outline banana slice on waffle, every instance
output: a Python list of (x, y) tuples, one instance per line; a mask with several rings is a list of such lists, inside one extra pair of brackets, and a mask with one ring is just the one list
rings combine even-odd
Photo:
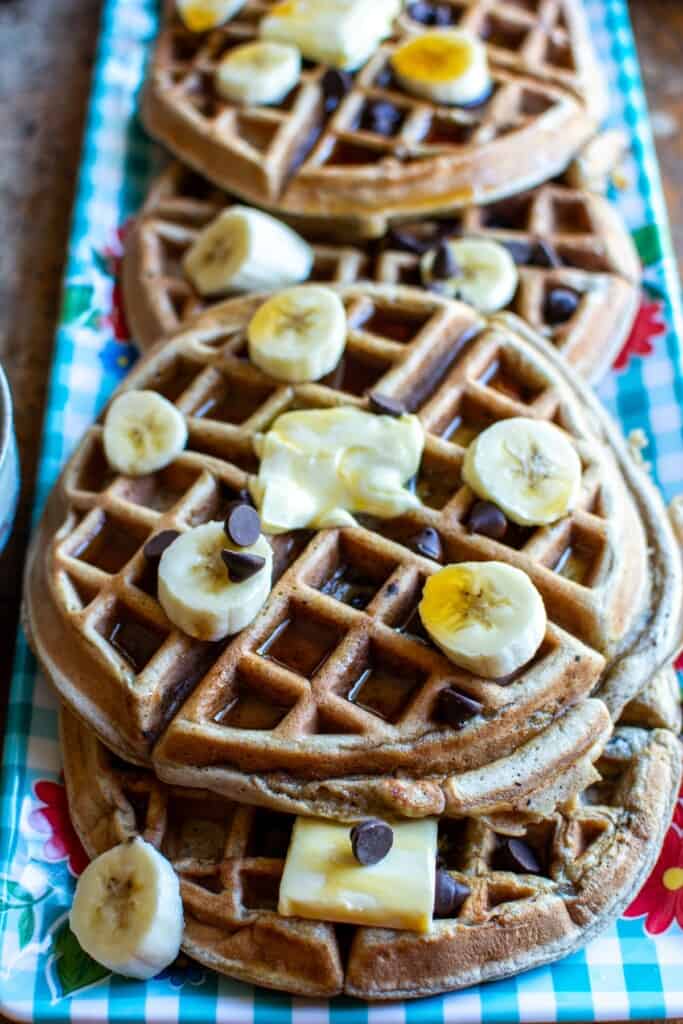
[(185, 26), (192, 31), (200, 33), (213, 29), (223, 24), (233, 17), (244, 7), (246, 0), (176, 0), (176, 8)]

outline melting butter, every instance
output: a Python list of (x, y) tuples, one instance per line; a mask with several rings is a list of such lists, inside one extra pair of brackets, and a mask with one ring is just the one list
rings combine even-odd
[(433, 912), (437, 842), (437, 818), (430, 818), (393, 824), (394, 840), (392, 848), (385, 858), (376, 865), (362, 866), (354, 858), (351, 847), (350, 825), (313, 818), (298, 818), (295, 823), (281, 883), (278, 909), (281, 914), (327, 921), (427, 932), (431, 926)]
[(420, 505), (420, 500), (405, 486), (419, 470), (424, 443), (424, 430), (416, 416), (406, 414), (398, 418), (376, 415), (351, 407), (296, 411), (281, 415), (257, 445), (261, 461), (258, 476), (250, 488), (259, 507), (263, 528), (267, 533), (278, 533), (301, 528), (357, 525), (353, 513), (364, 513), (382, 518), (392, 518)]

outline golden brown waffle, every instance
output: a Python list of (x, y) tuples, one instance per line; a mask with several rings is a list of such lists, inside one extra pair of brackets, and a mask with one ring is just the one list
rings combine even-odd
[[(121, 757), (146, 763), (153, 754), (158, 772), (247, 800), (336, 815), (375, 805), (408, 814), (497, 812), (558, 782), (578, 759), (593, 758), (607, 726), (600, 702), (584, 700), (594, 689), (615, 718), (672, 652), (679, 636), (681, 573), (679, 552), (661, 501), (588, 388), (521, 321), (487, 324), (469, 308), (420, 291), (367, 285), (342, 289), (350, 327), (344, 363), (321, 385), (281, 386), (250, 365), (245, 355), (245, 327), (261, 299), (252, 296), (217, 306), (177, 338), (151, 351), (122, 386), (159, 389), (188, 416), (189, 447), (167, 470), (138, 480), (115, 477), (103, 459), (101, 426), (91, 428), (53, 492), (29, 557), (26, 593), (27, 624), (35, 650), (64, 699)], [(416, 489), (424, 505), (393, 520), (364, 520), (364, 527), (287, 535), (274, 540), (277, 585), (256, 621), (231, 642), (215, 645), (196, 643), (172, 627), (156, 600), (156, 591), (141, 549), (151, 534), (218, 518), (258, 466), (252, 439), (287, 408), (367, 403), (368, 388), (401, 398), (417, 411), (428, 433)], [(544, 597), (550, 622), (537, 657), (503, 686), (456, 669), (423, 635), (416, 611), (424, 580), (438, 564), (415, 553), (415, 535), (429, 525), (440, 534), (444, 562), (500, 558), (528, 572)], [(555, 421), (573, 436), (583, 464), (582, 495), (576, 512), (549, 528), (509, 530), (505, 544), (469, 532), (465, 522), (474, 497), (459, 477), (465, 447), (476, 433), (496, 419), (522, 414)], [(458, 732), (435, 721), (436, 694), (451, 683), (483, 704), (484, 713)]]
[[(338, 244), (319, 238), (314, 241), (315, 260), (310, 280), (348, 284), (363, 280), (392, 284), (421, 285), (420, 255), (408, 247), (414, 238), (413, 249), (429, 246), (429, 241), (457, 234), (484, 236), (510, 244), (519, 266), (520, 285), (509, 307), (550, 340), (585, 377), (598, 378), (610, 365), (628, 335), (639, 301), (639, 262), (632, 239), (614, 208), (602, 196), (574, 190), (558, 182), (485, 207), (474, 207), (443, 220), (425, 220), (390, 233), (377, 243)], [(231, 201), (225, 194), (182, 165), (174, 164), (153, 184), (144, 207), (127, 238), (123, 268), (124, 300), (135, 340), (144, 349), (177, 330), (208, 306), (184, 272), (181, 260), (201, 230)], [(550, 289), (560, 286), (573, 288), (582, 298), (571, 319), (557, 325), (549, 320), (546, 302)]]
[(441, 820), (438, 844), (445, 868), (471, 891), (455, 919), (435, 920), (429, 934), (343, 926), (280, 916), (277, 912), (278, 889), (292, 824), (290, 816), (236, 804), (206, 792), (164, 786), (149, 772), (129, 766), (112, 755), (70, 713), (62, 713), (61, 728), (65, 776), (72, 820), (91, 857), (139, 833), (169, 857), (179, 875), (185, 915), (184, 950), (211, 968), (244, 981), (310, 996), (330, 996), (340, 992), (371, 999), (405, 998), (436, 993), (515, 974), (570, 953), (607, 926), (629, 902), (652, 868), (671, 816), (680, 780), (680, 748), (673, 734), (664, 730), (618, 729), (600, 764), (604, 779), (550, 817), (521, 831), (542, 865), (540, 874), (516, 874), (501, 863), (499, 835), (479, 819)]
[[(491, 95), (477, 107), (438, 106), (408, 95), (394, 79), (388, 62), (397, 42), (387, 41), (355, 76), (350, 91), (330, 117), (324, 114), (323, 66), (312, 64), (303, 71), (301, 82), (278, 107), (239, 107), (220, 98), (213, 87), (213, 73), (224, 54), (233, 46), (255, 37), (260, 17), (271, 7), (269, 0), (248, 0), (241, 12), (227, 24), (205, 35), (186, 31), (168, 0), (165, 23), (160, 33), (143, 96), (142, 115), (148, 130), (177, 156), (223, 188), (255, 204), (320, 222), (333, 216), (339, 227), (366, 235), (383, 233), (388, 220), (486, 202), (526, 189), (561, 172), (598, 125), (606, 109), (603, 80), (593, 54), (582, 5), (576, 0), (539, 0), (521, 4), (511, 0), (478, 0), (448, 3), (456, 21), (464, 20), (487, 42), (493, 87)], [(376, 102), (392, 103), (399, 112), (392, 135), (378, 134), (371, 110)], [(418, 27), (408, 16), (396, 29), (399, 36)]]

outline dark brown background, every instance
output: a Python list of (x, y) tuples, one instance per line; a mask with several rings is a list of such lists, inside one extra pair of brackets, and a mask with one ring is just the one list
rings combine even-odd
[[(8, 373), (13, 390), (23, 477), (22, 496), (14, 534), (0, 564), (0, 687), (7, 690), (20, 597), (21, 573), (27, 539), (41, 424), (72, 200), (100, 10), (100, 0), (0, 0), (0, 279), (0, 358)], [(631, 0), (631, 8), (650, 105), (679, 262), (683, 265), (683, 89), (683, 68), (680, 55), (683, 42), (683, 5), (676, 0)]]

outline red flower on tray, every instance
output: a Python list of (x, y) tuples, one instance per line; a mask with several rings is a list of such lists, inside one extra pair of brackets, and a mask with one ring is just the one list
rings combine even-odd
[(122, 266), (125, 237), (131, 226), (132, 222), (128, 221), (116, 229), (111, 242), (99, 253), (94, 253), (95, 261), (100, 271), (113, 279), (110, 310), (102, 318), (102, 323), (111, 329), (116, 341), (121, 342), (126, 342), (130, 340), (130, 332), (126, 317), (121, 282)]
[(673, 823), (667, 834), (657, 863), (652, 873), (637, 897), (623, 915), (632, 918), (645, 916), (645, 931), (652, 935), (658, 935), (666, 931), (675, 920), (683, 929), (683, 789), (674, 813)]
[(630, 334), (621, 351), (613, 364), (615, 370), (619, 370), (627, 368), (632, 357), (646, 357), (653, 353), (653, 340), (666, 332), (666, 325), (663, 314), (663, 304), (659, 301), (652, 301), (644, 299), (639, 309)]
[(71, 823), (68, 807), (65, 785), (46, 780), (39, 780), (34, 787), (35, 796), (42, 804), (31, 812), (28, 819), (29, 825), (37, 832), (47, 837), (43, 846), (43, 855), (46, 860), (52, 862), (67, 860), (69, 869), (74, 876), (79, 876), (88, 864), (89, 859)]

